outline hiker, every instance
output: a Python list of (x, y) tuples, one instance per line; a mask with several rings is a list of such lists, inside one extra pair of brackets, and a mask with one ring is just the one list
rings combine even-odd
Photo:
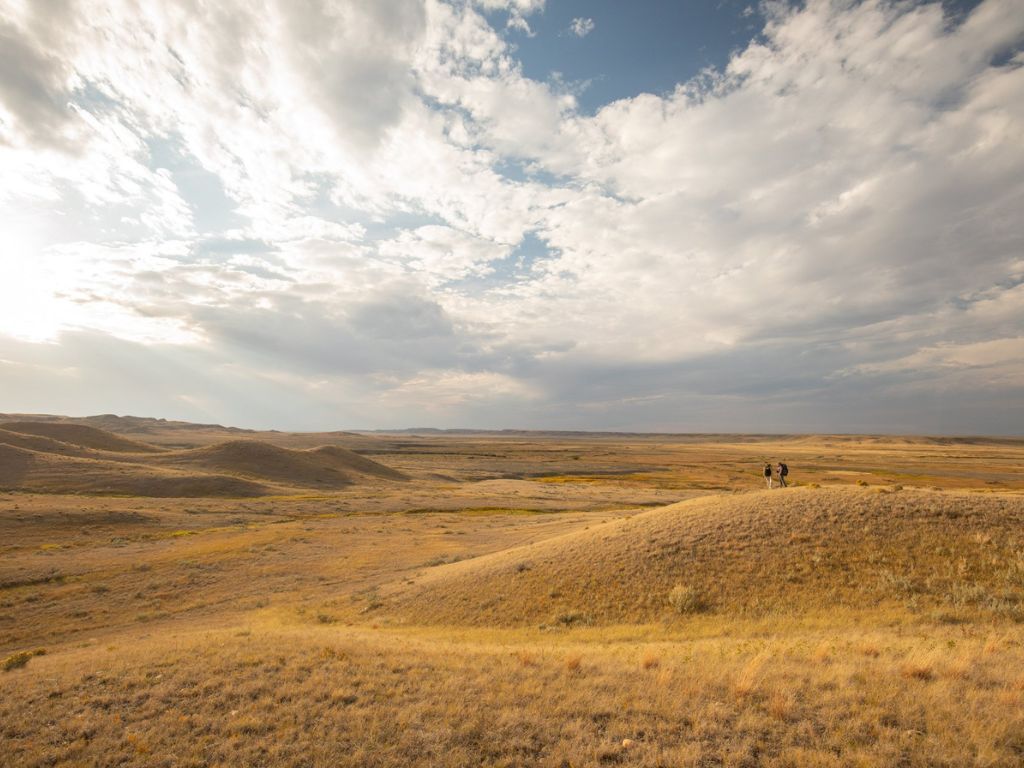
[(788, 475), (788, 467), (784, 462), (779, 462), (778, 467), (779, 483), (782, 488), (787, 487), (787, 483), (786, 479)]
[(763, 469), (763, 475), (765, 479), (767, 487), (770, 489), (772, 488), (772, 482), (773, 476), (772, 467), (770, 463), (766, 462)]

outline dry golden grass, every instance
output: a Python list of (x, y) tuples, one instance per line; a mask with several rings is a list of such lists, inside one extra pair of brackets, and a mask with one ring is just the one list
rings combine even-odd
[(294, 450), (251, 439), (236, 440), (205, 447), (160, 455), (158, 462), (173, 467), (190, 467), (201, 470), (239, 474), (246, 477), (277, 483), (287, 487), (312, 487), (322, 489), (337, 489), (356, 483), (364, 476), (394, 480), (406, 479), (402, 473), (341, 447), (327, 446), (305, 450)]
[(9, 433), (19, 433), (25, 435), (38, 436), (57, 442), (110, 452), (131, 453), (158, 453), (160, 449), (146, 443), (131, 439), (91, 426), (83, 424), (24, 421), (0, 422), (0, 430)]
[(914, 491), (880, 494), (872, 490), (804, 488), (702, 498), (650, 511), (554, 539), (439, 568), (413, 585), (399, 585), (383, 596), (383, 613), (409, 622), (485, 625), (557, 624), (574, 615), (578, 623), (651, 622), (709, 610), (731, 616), (847, 607), (865, 609), (895, 604), (911, 614), (935, 614), (953, 622), (978, 615), (1024, 620), (1024, 586), (1019, 565), (1024, 555), (1024, 497)]
[[(28, 667), (0, 676), (0, 732), (9, 764), (374, 766), (561, 765), (701, 766), (705, 765), (828, 766), (1019, 765), (1024, 745), (1024, 692), (1006, 679), (1006, 668), (1022, 668), (1024, 655), (1019, 641), (994, 656), (984, 654), (985, 632), (939, 627), (925, 633), (872, 630), (872, 638), (887, 648), (877, 659), (856, 653), (857, 632), (792, 631), (780, 638), (738, 633), (706, 639), (661, 638), (661, 665), (643, 670), (635, 643), (517, 636), (497, 652), (488, 645), (360, 629), (309, 627), (278, 628), (255, 626), (198, 633), (165, 633), (133, 643), (92, 645), (34, 659)], [(834, 662), (822, 668), (809, 651), (825, 642), (838, 648)], [(906, 674), (906, 668), (927, 658), (928, 674)], [(966, 675), (957, 659), (973, 659)]]
[(38, 492), (109, 494), (160, 497), (251, 497), (298, 489), (336, 490), (369, 479), (376, 482), (408, 479), (401, 472), (334, 444), (306, 450), (294, 450), (258, 440), (232, 440), (208, 446), (171, 452), (85, 425), (26, 422), (11, 422), (0, 429), (0, 488)]
[(10, 447), (45, 453), (49, 453), (67, 456), (88, 457), (95, 457), (99, 454), (96, 449), (57, 440), (45, 436), (6, 430), (0, 424), (0, 443)]
[(461, 517), (456, 513), (404, 515), (349, 511), (346, 505), (363, 506), (359, 501), (275, 498), (240, 501), (65, 497), (36, 494), (0, 494), (0, 653), (114, 632), (145, 632), (164, 621), (207, 622), (279, 605), (337, 614), (368, 609), (374, 589), (397, 578), (412, 578), (430, 562), (468, 558), (610, 519), (607, 512), (589, 512), (529, 516), (492, 514)]
[[(267, 766), (1020, 766), (1024, 758), (1024, 628), (1017, 620), (1024, 580), (1022, 501), (1024, 444), (1019, 442), (824, 438), (570, 438), (565, 436), (249, 435), (299, 454), (324, 443), (356, 449), (413, 479), (407, 483), (375, 477), (323, 493), (268, 483), (279, 495), (248, 499), (175, 499), (0, 493), (0, 667), (0, 745), (3, 765)], [(221, 429), (102, 417), (89, 425), (137, 430), (126, 436), (167, 448), (144, 459), (42, 442), (14, 447), (69, 458), (182, 472), (171, 457), (240, 436)], [(788, 460), (797, 482), (822, 486), (761, 493), (758, 469), (765, 457)], [(244, 465), (222, 471), (244, 481)], [(666, 510), (651, 507), (698, 497)]]
[(0, 442), (0, 488), (21, 490), (36, 493), (69, 494), (104, 494), (155, 497), (248, 497), (268, 494), (267, 486), (242, 478), (208, 472), (185, 472), (139, 463), (144, 457), (140, 454), (126, 454), (112, 459), (100, 458), (94, 453), (90, 456), (77, 456), (25, 449)]

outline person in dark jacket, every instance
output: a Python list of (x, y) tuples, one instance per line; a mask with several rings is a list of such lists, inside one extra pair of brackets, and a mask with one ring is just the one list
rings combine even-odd
[(779, 462), (778, 467), (778, 473), (779, 485), (783, 488), (787, 487), (788, 466), (784, 462)]
[(773, 472), (772, 467), (770, 463), (766, 462), (763, 469), (763, 475), (765, 479), (766, 485), (769, 489), (772, 488)]

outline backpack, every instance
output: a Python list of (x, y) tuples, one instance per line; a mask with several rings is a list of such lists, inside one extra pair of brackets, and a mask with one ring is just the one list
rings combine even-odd
[(787, 476), (788, 474), (788, 467), (785, 463), (781, 463), (780, 466), (780, 475), (783, 476)]

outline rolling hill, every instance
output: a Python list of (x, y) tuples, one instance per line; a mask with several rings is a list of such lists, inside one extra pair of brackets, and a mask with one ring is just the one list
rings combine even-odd
[(176, 471), (135, 463), (78, 457), (17, 447), (0, 442), (0, 488), (41, 493), (57, 493), (106, 494), (154, 497), (247, 497), (263, 495), (271, 491), (265, 486), (249, 480), (213, 473)]
[(322, 445), (343, 445), (350, 448), (375, 445), (380, 441), (370, 436), (341, 431), (331, 431), (316, 433), (297, 433), (272, 430), (260, 431), (212, 423), (195, 423), (158, 418), (108, 414), (78, 417), (44, 414), (0, 413), (0, 422), (17, 422), (28, 425), (44, 424), (43, 429), (53, 429), (57, 426), (79, 426), (90, 427), (133, 440), (139, 440), (153, 447), (175, 450), (209, 446), (217, 443), (239, 439), (257, 439), (290, 448), (310, 448)]
[(306, 450), (293, 450), (254, 440), (234, 440), (206, 447), (173, 453), (160, 457), (160, 462), (166, 466), (204, 468), (293, 486), (335, 488), (345, 487), (367, 477), (401, 480), (406, 477), (396, 471), (344, 448), (328, 446)]
[(330, 446), (297, 451), (256, 440), (234, 440), (197, 448), (173, 451), (136, 441), (88, 425), (41, 422), (10, 422), (0, 424), (0, 489), (37, 492), (196, 497), (242, 497), (281, 493), (297, 488), (340, 489), (360, 482), (407, 479), (402, 473), (343, 448)]
[(35, 434), (18, 432), (0, 428), (0, 444), (11, 446), (28, 450), (61, 455), (91, 458), (95, 458), (98, 452), (87, 447)]
[(399, 621), (429, 624), (503, 625), (651, 622), (680, 613), (711, 611), (746, 615), (843, 607), (866, 609), (898, 603), (916, 610), (961, 611), (982, 610), (1024, 618), (1024, 497), (913, 491), (796, 488), (689, 500), (547, 541), (428, 570), (415, 585), (400, 585), (384, 596), (384, 611)]
[(44, 437), (70, 444), (99, 450), (124, 453), (156, 453), (163, 450), (155, 446), (126, 438), (98, 428), (82, 424), (26, 421), (0, 423), (0, 429), (10, 432)]

